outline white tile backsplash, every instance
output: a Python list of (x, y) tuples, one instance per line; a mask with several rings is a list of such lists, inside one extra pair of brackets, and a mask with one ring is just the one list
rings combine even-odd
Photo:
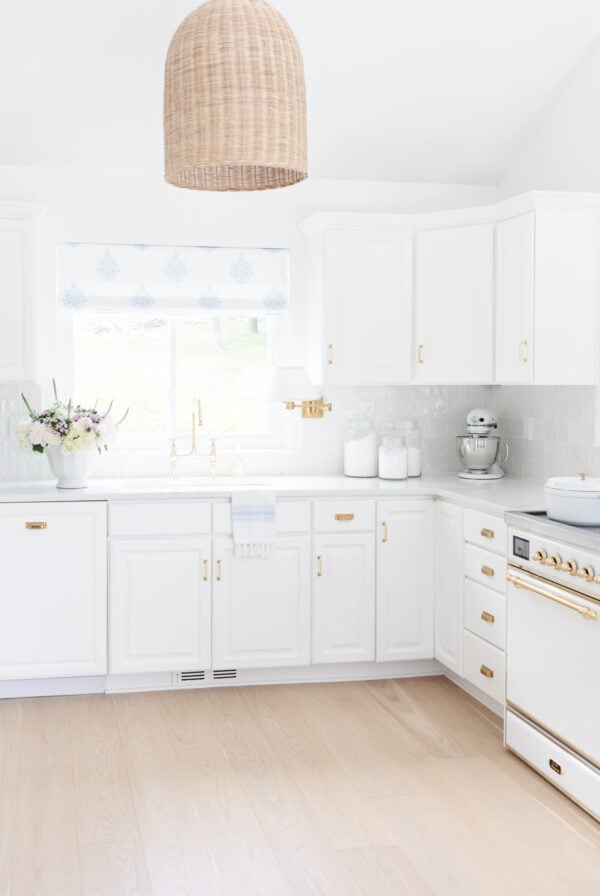
[(31, 384), (0, 384), (0, 481), (8, 481), (37, 479), (47, 474), (44, 466), (44, 473), (40, 473), (41, 462), (42, 458), (21, 450), (18, 444), (16, 436), (16, 424), (28, 416), (21, 397), (21, 392), (25, 391), (29, 400), (35, 404), (39, 402), (39, 391), (37, 387)]

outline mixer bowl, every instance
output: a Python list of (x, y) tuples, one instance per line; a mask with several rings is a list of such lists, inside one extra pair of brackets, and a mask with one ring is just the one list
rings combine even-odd
[(469, 435), (456, 437), (457, 449), (458, 455), (461, 461), (467, 470), (476, 471), (486, 471), (494, 464), (497, 458), (500, 441), (500, 437), (496, 436), (489, 436)]

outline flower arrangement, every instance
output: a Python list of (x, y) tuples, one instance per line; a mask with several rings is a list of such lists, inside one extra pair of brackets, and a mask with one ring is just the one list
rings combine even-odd
[(28, 411), (30, 419), (18, 424), (17, 431), (21, 447), (25, 450), (31, 449), (35, 452), (44, 453), (45, 448), (56, 446), (61, 454), (67, 455), (97, 447), (99, 453), (108, 448), (108, 444), (116, 437), (117, 429), (128, 414), (128, 410), (116, 424), (111, 416), (112, 402), (104, 413), (100, 413), (95, 408), (85, 408), (80, 405), (74, 405), (70, 399), (66, 404), (59, 400), (55, 383), (53, 379), (54, 402), (49, 408), (39, 413), (35, 412), (22, 392), (22, 398)]

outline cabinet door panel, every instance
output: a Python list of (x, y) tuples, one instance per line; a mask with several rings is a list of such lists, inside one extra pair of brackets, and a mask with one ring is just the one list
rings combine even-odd
[(374, 659), (375, 584), (374, 551), (374, 536), (370, 534), (334, 534), (315, 537), (315, 553), (316, 557), (314, 610), (313, 615), (313, 663), (369, 661)]
[(435, 555), (436, 577), (435, 608), (435, 658), (458, 675), (462, 675), (463, 665), (463, 635), (464, 553), (463, 509), (447, 502), (436, 502), (436, 550)]
[(434, 503), (428, 500), (420, 501), (403, 500), (394, 502), (378, 502), (377, 605), (377, 661), (384, 661), (433, 658), (433, 613), (434, 591), (433, 559), (434, 551)]
[(324, 269), (325, 382), (332, 384), (390, 384), (411, 382), (412, 276), (412, 234), (407, 232), (334, 230), (325, 232)]
[(69, 505), (53, 504), (4, 504), (0, 509), (0, 679), (18, 679), (98, 675), (106, 674), (107, 564), (106, 553), (106, 506), (102, 503), (83, 502)]
[(449, 383), (493, 383), (493, 228), (492, 224), (481, 224), (420, 232), (417, 237), (416, 297), (416, 319), (417, 353), (415, 378), (417, 382), (442, 384)]
[(533, 382), (533, 314), (534, 292), (534, 213), (530, 213), (498, 223), (496, 233), (496, 382), (503, 384)]
[(217, 539), (214, 543), (213, 619), (213, 665), (214, 669), (237, 668), (259, 668), (301, 665), (310, 663), (310, 536), (277, 536), (273, 556), (263, 559), (235, 559), (232, 539)]
[(201, 670), (210, 668), (210, 542), (209, 538), (165, 539), (147, 538), (138, 540), (113, 541), (111, 545), (110, 648), (110, 670), (111, 674)]

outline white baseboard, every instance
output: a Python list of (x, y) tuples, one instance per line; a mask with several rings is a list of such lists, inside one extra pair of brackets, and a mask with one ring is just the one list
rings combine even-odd
[(0, 698), (12, 698), (38, 696), (51, 696), (105, 693), (106, 676), (85, 677), (41, 679), (30, 679), (6, 681), (0, 683)]
[(447, 678), (499, 717), (504, 718), (505, 710), (504, 705), (495, 700), (465, 679), (461, 678), (449, 670), (445, 669), (444, 673)]

